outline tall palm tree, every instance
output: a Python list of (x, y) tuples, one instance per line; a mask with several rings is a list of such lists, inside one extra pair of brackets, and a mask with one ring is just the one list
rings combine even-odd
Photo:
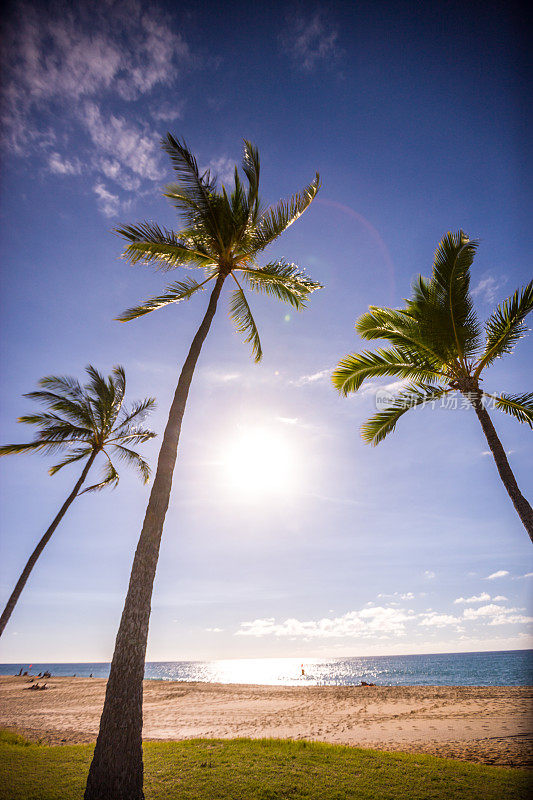
[(150, 222), (118, 228), (118, 233), (128, 242), (123, 256), (132, 263), (152, 264), (164, 270), (180, 267), (199, 268), (203, 273), (200, 282), (190, 277), (170, 284), (163, 294), (127, 311), (118, 318), (127, 321), (188, 298), (214, 283), (205, 315), (194, 337), (179, 378), (163, 439), (156, 472), (143, 526), (134, 559), (128, 591), (116, 641), (100, 728), (85, 794), (86, 800), (136, 800), (143, 798), (142, 729), (142, 685), (152, 592), (165, 516), (168, 506), (182, 420), (193, 374), (204, 341), (210, 329), (222, 288), (227, 279), (233, 287), (228, 308), (237, 329), (251, 345), (256, 362), (262, 357), (260, 338), (243, 287), (269, 294), (299, 310), (303, 308), (310, 293), (321, 287), (295, 265), (280, 259), (259, 267), (257, 257), (301, 216), (315, 197), (319, 187), (319, 175), (300, 192), (270, 208), (263, 208), (259, 195), (260, 162), (257, 149), (245, 140), (242, 168), (246, 181), (244, 185), (235, 166), (232, 191), (217, 187), (217, 179), (209, 171), (201, 172), (193, 155), (184, 143), (167, 134), (162, 143), (179, 181), (166, 187), (165, 195), (181, 215), (183, 226), (177, 233)]
[(447, 233), (436, 249), (431, 279), (417, 278), (413, 287), (413, 295), (402, 309), (372, 307), (356, 321), (356, 330), (363, 339), (388, 339), (393, 348), (350, 355), (340, 361), (332, 376), (334, 386), (344, 395), (357, 391), (367, 378), (391, 376), (410, 381), (391, 402), (363, 424), (361, 431), (363, 440), (375, 446), (392, 432), (401, 416), (411, 408), (430, 403), (458, 391), (473, 408), (480, 422), (503, 483), (521, 520), (533, 541), (533, 509), (521, 493), (486, 407), (489, 403), (499, 410), (533, 427), (533, 393), (495, 395), (484, 390), (481, 384), (485, 370), (498, 358), (513, 352), (515, 345), (527, 332), (525, 317), (533, 308), (533, 281), (497, 306), (486, 322), (484, 341), (481, 340), (481, 327), (475, 313), (469, 288), (470, 270), (478, 244), (460, 231), (455, 234)]
[[(0, 636), (3, 631), (37, 560), (71, 504), (79, 494), (101, 490), (108, 486), (115, 488), (119, 481), (119, 475), (111, 459), (115, 456), (137, 469), (144, 484), (149, 480), (150, 469), (145, 460), (128, 445), (135, 445), (153, 438), (156, 433), (138, 426), (155, 405), (153, 397), (136, 403), (128, 410), (124, 405), (126, 379), (123, 367), (115, 366), (107, 380), (90, 364), (86, 369), (90, 379), (86, 385), (81, 386), (77, 379), (69, 376), (46, 376), (38, 382), (41, 389), (23, 395), (42, 404), (49, 410), (39, 413), (21, 416), (18, 422), (39, 426), (34, 440), (28, 443), (0, 446), (0, 456), (33, 452), (49, 454), (60, 452), (64, 454), (61, 460), (49, 469), (49, 474), (53, 475), (66, 466), (79, 461), (85, 461), (81, 475), (56, 516), (38, 543), (27, 562), (0, 618)], [(101, 480), (80, 492), (94, 461), (101, 452), (105, 459)]]

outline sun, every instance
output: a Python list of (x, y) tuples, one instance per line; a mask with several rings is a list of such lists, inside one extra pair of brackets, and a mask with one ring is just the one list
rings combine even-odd
[(274, 430), (250, 427), (240, 429), (230, 443), (224, 449), (221, 461), (224, 478), (240, 495), (255, 498), (266, 495), (279, 494), (287, 494), (294, 490), (298, 482), (299, 470), (294, 446), (287, 437)]

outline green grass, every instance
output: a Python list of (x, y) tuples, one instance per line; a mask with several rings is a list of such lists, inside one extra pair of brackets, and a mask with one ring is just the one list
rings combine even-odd
[[(182, 742), (150, 742), (145, 744), (145, 791), (147, 800), (340, 800), (525, 800), (532, 789), (531, 776), (527, 771), (473, 764), (430, 756), (389, 753), (301, 741), (232, 739), (228, 740), (190, 740)], [(0, 800), (81, 800), (93, 749), (92, 745), (52, 747), (29, 743), (17, 734), (7, 733), (0, 735)]]

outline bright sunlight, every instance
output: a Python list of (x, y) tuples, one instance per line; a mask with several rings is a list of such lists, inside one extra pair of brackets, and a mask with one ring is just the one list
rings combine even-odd
[(222, 469), (227, 480), (241, 495), (254, 499), (269, 494), (290, 493), (297, 486), (299, 470), (294, 450), (288, 438), (275, 431), (262, 428), (242, 428), (224, 449), (222, 460)]

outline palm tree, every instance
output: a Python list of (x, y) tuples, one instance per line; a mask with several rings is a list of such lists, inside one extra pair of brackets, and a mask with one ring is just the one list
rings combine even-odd
[(182, 217), (183, 227), (176, 233), (150, 222), (116, 229), (127, 243), (123, 256), (132, 263), (152, 264), (164, 270), (180, 267), (199, 268), (204, 272), (199, 282), (190, 277), (171, 283), (163, 294), (123, 313), (118, 319), (128, 321), (170, 304), (187, 299), (214, 283), (205, 315), (194, 337), (179, 378), (163, 439), (156, 472), (143, 526), (134, 559), (128, 591), (116, 641), (100, 728), (85, 794), (86, 800), (136, 800), (143, 798), (142, 729), (142, 686), (152, 591), (165, 516), (168, 506), (182, 420), (194, 370), (215, 313), (222, 288), (227, 279), (233, 286), (229, 307), (230, 315), (237, 328), (251, 344), (255, 361), (260, 361), (262, 354), (260, 339), (243, 287), (269, 294), (299, 310), (303, 308), (310, 293), (321, 287), (295, 265), (280, 259), (259, 267), (257, 260), (259, 254), (301, 216), (315, 197), (319, 187), (319, 175), (299, 193), (264, 210), (259, 197), (260, 162), (257, 149), (245, 140), (242, 168), (246, 181), (244, 185), (235, 166), (232, 191), (217, 187), (217, 179), (208, 170), (202, 173), (187, 145), (168, 134), (162, 144), (178, 177), (178, 182), (167, 186), (165, 194)]
[(460, 231), (455, 234), (447, 233), (436, 249), (431, 279), (417, 278), (413, 287), (413, 295), (402, 309), (371, 307), (356, 323), (356, 331), (365, 339), (387, 339), (393, 348), (350, 355), (340, 361), (332, 376), (334, 386), (344, 395), (358, 390), (365, 379), (380, 376), (391, 376), (410, 381), (390, 402), (362, 425), (362, 439), (375, 446), (392, 432), (401, 416), (411, 408), (436, 401), (456, 391), (460, 392), (476, 412), (503, 483), (521, 520), (533, 541), (533, 509), (521, 493), (486, 407), (487, 403), (533, 428), (533, 393), (493, 395), (480, 386), (484, 372), (496, 359), (513, 352), (515, 344), (527, 331), (524, 318), (533, 308), (533, 282), (515, 293), (496, 308), (486, 322), (484, 341), (480, 337), (481, 327), (475, 313), (469, 288), (470, 270), (478, 244)]
[[(40, 390), (28, 393), (24, 396), (43, 404), (48, 411), (19, 417), (18, 422), (35, 425), (39, 428), (33, 442), (0, 446), (0, 456), (30, 452), (52, 453), (61, 452), (65, 454), (60, 461), (49, 469), (49, 474), (54, 475), (65, 466), (80, 461), (86, 461), (83, 470), (73, 489), (30, 556), (0, 618), (0, 636), (3, 631), (37, 560), (71, 504), (79, 494), (101, 490), (108, 486), (115, 488), (119, 481), (119, 475), (111, 459), (112, 454), (137, 469), (144, 484), (149, 480), (150, 468), (140, 455), (126, 445), (138, 444), (154, 437), (156, 433), (137, 426), (155, 405), (153, 397), (135, 403), (129, 411), (123, 405), (126, 386), (125, 372), (122, 366), (115, 366), (107, 380), (90, 364), (86, 369), (91, 381), (82, 387), (76, 378), (68, 376), (46, 376), (39, 381)], [(100, 481), (80, 492), (94, 461), (100, 452), (106, 459)]]

